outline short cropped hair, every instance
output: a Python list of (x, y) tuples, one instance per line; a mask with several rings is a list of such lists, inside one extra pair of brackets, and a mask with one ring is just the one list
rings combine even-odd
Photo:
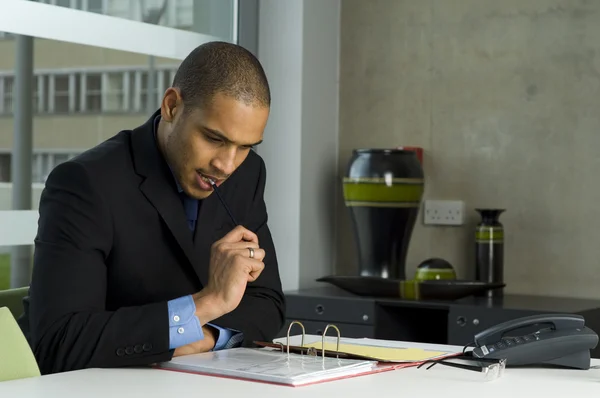
[(184, 108), (188, 110), (206, 106), (218, 92), (250, 105), (270, 107), (271, 99), (269, 84), (263, 68), (257, 58), (250, 52), (241, 46), (225, 42), (215, 41), (203, 44), (194, 49), (182, 62), (178, 69), (172, 83), (172, 87), (179, 88), (184, 104)]

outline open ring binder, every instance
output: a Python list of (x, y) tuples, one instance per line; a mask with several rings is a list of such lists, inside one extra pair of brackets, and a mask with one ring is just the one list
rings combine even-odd
[[(414, 364), (457, 355), (457, 353), (425, 349), (403, 347), (399, 348), (341, 344), (341, 333), (339, 328), (333, 324), (327, 324), (321, 336), (321, 343), (313, 342), (309, 344), (305, 344), (306, 331), (304, 326), (299, 320), (294, 320), (288, 326), (285, 345), (281, 342), (269, 342), (255, 341), (254, 344), (260, 347), (264, 347), (275, 348), (283, 353), (287, 351), (288, 359), (290, 354), (296, 354), (326, 357), (332, 357), (340, 359), (375, 360), (379, 362)], [(300, 345), (292, 345), (290, 337), (291, 331), (295, 325), (299, 326), (302, 331)], [(330, 329), (334, 329), (337, 333), (335, 345), (330, 342), (326, 342), (326, 337), (327, 333)]]
[[(332, 324), (327, 324), (320, 338), (315, 339), (311, 336), (307, 339), (306, 330), (302, 322), (295, 320), (289, 324), (285, 340), (281, 339), (276, 342), (253, 342), (257, 347), (240, 347), (186, 356), (180, 356), (160, 364), (159, 368), (181, 371), (298, 386), (387, 371), (417, 365), (422, 362), (443, 358), (457, 353), (408, 346), (386, 347), (376, 342), (358, 341), (342, 339), (340, 328)], [(300, 327), (302, 334), (292, 339), (291, 332), (294, 327)], [(336, 334), (335, 340), (326, 336), (332, 329)], [(301, 345), (295, 345), (291, 342), (299, 338)], [(275, 349), (261, 349), (269, 347)]]

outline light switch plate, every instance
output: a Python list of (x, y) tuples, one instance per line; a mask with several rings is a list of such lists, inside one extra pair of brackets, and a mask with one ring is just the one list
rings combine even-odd
[(464, 202), (459, 200), (426, 200), (424, 203), (424, 225), (463, 225), (464, 221)]

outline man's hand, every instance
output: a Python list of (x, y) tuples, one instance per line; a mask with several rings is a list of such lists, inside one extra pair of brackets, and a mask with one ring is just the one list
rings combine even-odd
[(205, 325), (202, 328), (204, 335), (204, 339), (195, 342), (187, 345), (176, 348), (173, 357), (193, 354), (207, 352), (213, 349), (216, 343), (215, 335), (216, 331), (211, 327)]
[[(256, 280), (264, 268), (263, 260), (265, 256), (264, 250), (259, 248), (258, 239), (254, 233), (241, 226), (237, 226), (220, 240), (214, 243), (211, 248), (211, 255), (209, 267), (209, 280), (207, 286), (200, 292), (194, 295), (197, 310), (196, 314), (203, 325), (235, 309), (239, 304), (245, 291), (247, 283)], [(249, 248), (253, 249), (253, 258), (250, 257), (251, 253)]]

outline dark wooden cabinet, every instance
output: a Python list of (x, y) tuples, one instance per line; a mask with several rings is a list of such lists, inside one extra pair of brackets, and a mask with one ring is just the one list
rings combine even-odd
[[(506, 295), (500, 298), (472, 297), (450, 302), (397, 300), (357, 296), (332, 286), (325, 286), (321, 288), (305, 289), (286, 293), (287, 303), (286, 323), (277, 337), (286, 337), (291, 321), (298, 321), (302, 323), (307, 334), (322, 334), (328, 324), (333, 324), (338, 327), (343, 337), (360, 338), (364, 337), (381, 339), (410, 341), (441, 344), (464, 345), (471, 343), (476, 334), (494, 325), (510, 320), (537, 314), (563, 313), (580, 314), (585, 317), (587, 326), (600, 333), (600, 300), (596, 300), (518, 295)], [(290, 335), (301, 334), (302, 330), (298, 325), (293, 325)], [(600, 346), (591, 352), (593, 357), (600, 357)], [(327, 335), (335, 335), (335, 329), (329, 329)]]
[[(286, 323), (280, 332), (278, 337), (285, 337), (291, 322), (295, 320), (300, 321), (305, 328), (306, 334), (322, 334), (328, 324), (335, 324), (345, 337), (369, 337), (374, 338), (375, 306), (375, 301), (342, 294), (338, 295), (316, 294), (304, 294), (300, 291), (296, 294), (292, 293), (286, 295), (287, 303)], [(301, 327), (293, 324), (291, 334), (301, 334)], [(334, 335), (335, 330), (328, 330), (328, 334)]]

